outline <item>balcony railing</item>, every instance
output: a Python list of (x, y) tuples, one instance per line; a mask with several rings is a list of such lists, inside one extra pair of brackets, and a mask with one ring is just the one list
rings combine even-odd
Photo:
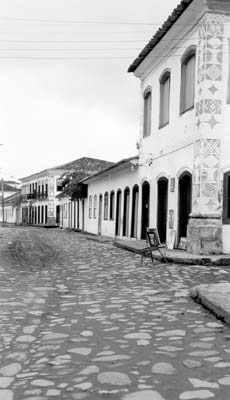
[(34, 193), (30, 193), (25, 196), (27, 196), (27, 200), (44, 200), (48, 198), (48, 192), (32, 192)]
[(36, 198), (35, 195), (36, 197), (35, 193), (31, 193), (26, 195), (27, 199), (27, 200), (31, 200)]
[(42, 192), (40, 193), (36, 193), (36, 199), (41, 200), (49, 198), (48, 197), (48, 192)]

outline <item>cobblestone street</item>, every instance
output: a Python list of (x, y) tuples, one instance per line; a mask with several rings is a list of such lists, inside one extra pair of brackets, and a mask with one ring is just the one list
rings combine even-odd
[(1, 228), (0, 263), (1, 278), (0, 283), (0, 355), (1, 359), (0, 378), (0, 400), (86, 399), (93, 400), (172, 400), (205, 399), (230, 400), (230, 329), (189, 298), (188, 291), (192, 286), (203, 283), (229, 281), (229, 267), (212, 267), (157, 264), (153, 266), (147, 258), (141, 267), (139, 256), (114, 247), (110, 244), (97, 243), (78, 233), (53, 229), (19, 228)]

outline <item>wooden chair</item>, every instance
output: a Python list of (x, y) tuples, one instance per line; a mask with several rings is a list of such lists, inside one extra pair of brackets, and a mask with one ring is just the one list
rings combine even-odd
[(168, 263), (167, 259), (165, 255), (165, 254), (160, 250), (166, 246), (161, 244), (159, 234), (157, 228), (147, 228), (146, 231), (146, 239), (148, 247), (145, 250), (150, 252), (151, 259), (153, 263), (153, 257), (152, 252), (156, 250), (158, 250), (161, 256), (165, 263)]

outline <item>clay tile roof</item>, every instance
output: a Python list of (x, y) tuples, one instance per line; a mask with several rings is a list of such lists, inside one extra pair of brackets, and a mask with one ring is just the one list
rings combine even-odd
[(158, 29), (158, 30), (152, 38), (134, 61), (128, 68), (128, 72), (134, 72), (136, 69), (142, 62), (152, 50), (161, 40), (166, 34), (183, 13), (193, 1), (194, 0), (182, 0), (180, 4), (174, 9), (172, 13), (164, 23), (161, 28)]

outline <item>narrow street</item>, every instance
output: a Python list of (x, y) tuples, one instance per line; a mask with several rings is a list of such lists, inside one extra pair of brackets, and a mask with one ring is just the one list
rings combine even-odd
[(54, 229), (20, 228), (1, 228), (0, 233), (0, 325), (0, 400), (88, 399), (93, 400), (167, 400), (206, 399), (229, 400), (230, 378), (230, 328), (221, 322), (189, 298), (187, 291), (196, 284), (229, 281), (230, 267), (214, 267), (153, 264), (147, 259), (141, 267), (139, 256), (114, 247), (110, 244), (104, 244), (89, 240), (82, 234)]

